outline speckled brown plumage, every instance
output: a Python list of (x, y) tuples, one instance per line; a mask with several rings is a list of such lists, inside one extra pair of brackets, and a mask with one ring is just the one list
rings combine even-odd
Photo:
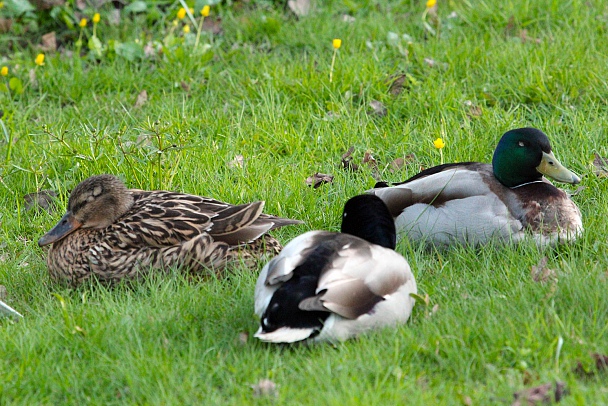
[(279, 242), (265, 233), (271, 229), (302, 222), (281, 218), (261, 213), (265, 202), (256, 202), (235, 206), (209, 198), (173, 192), (127, 189), (122, 182), (112, 175), (98, 175), (85, 180), (75, 188), (70, 197), (66, 214), (54, 229), (40, 239), (39, 245), (52, 244), (47, 256), (47, 263), (52, 279), (77, 285), (93, 275), (103, 282), (113, 282), (126, 278), (132, 279), (152, 270), (164, 270), (177, 267), (193, 273), (220, 271), (231, 261), (242, 261), (251, 265), (257, 256), (265, 254), (275, 255), (280, 249)]

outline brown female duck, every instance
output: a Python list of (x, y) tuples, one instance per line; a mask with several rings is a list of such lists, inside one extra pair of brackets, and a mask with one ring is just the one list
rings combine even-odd
[(102, 282), (114, 282), (124, 278), (134, 278), (152, 269), (162, 269), (180, 267), (194, 273), (210, 269), (221, 270), (228, 262), (239, 259), (241, 253), (249, 257), (247, 248), (277, 254), (281, 247), (277, 240), (265, 234), (270, 230), (287, 225), (298, 224), (302, 221), (281, 218), (261, 213), (265, 202), (261, 201), (236, 206), (209, 198), (167, 191), (148, 191), (126, 188), (123, 182), (113, 175), (97, 175), (84, 180), (71, 192), (67, 211), (58, 224), (37, 241), (41, 247), (52, 243), (46, 262), (52, 279), (76, 285), (94, 275)]

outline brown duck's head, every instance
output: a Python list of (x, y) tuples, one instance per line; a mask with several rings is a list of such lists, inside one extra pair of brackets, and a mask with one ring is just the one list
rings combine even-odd
[(39, 246), (47, 245), (60, 240), (80, 228), (104, 228), (112, 224), (133, 206), (133, 197), (122, 181), (115, 176), (104, 174), (90, 177), (76, 186), (69, 198), (67, 211), (56, 226), (38, 240)]

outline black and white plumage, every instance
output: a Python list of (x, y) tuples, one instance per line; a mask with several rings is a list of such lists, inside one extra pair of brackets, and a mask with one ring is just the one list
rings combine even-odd
[(341, 233), (322, 231), (311, 231), (299, 236), (286, 245), (282, 252), (264, 267), (257, 281), (255, 292), (255, 312), (261, 319), (261, 325), (255, 336), (263, 341), (277, 343), (290, 343), (309, 339), (318, 340), (342, 341), (371, 329), (404, 323), (408, 320), (415, 302), (409, 294), (417, 292), (415, 279), (406, 260), (395, 251), (396, 235), (393, 220), (385, 204), (377, 197), (370, 195), (353, 196), (346, 204), (343, 213)]

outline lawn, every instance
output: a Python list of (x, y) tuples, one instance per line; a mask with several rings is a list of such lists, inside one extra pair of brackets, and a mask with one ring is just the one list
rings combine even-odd
[[(601, 0), (438, 1), (436, 10), (426, 10), (424, 1), (317, 1), (307, 15), (297, 18), (288, 7), (265, 1), (236, 1), (213, 5), (197, 44), (200, 4), (182, 20), (177, 17), (181, 2), (147, 2), (121, 10), (118, 25), (112, 3), (80, 10), (70, 0), (54, 17), (58, 50), (39, 49), (46, 25), (15, 19), (12, 32), (0, 34), (0, 67), (8, 66), (7, 76), (1, 76), (0, 167), (0, 283), (6, 287), (5, 301), (24, 315), (23, 320), (0, 319), (0, 405), (19, 404), (422, 404), (468, 405), (511, 404), (515, 392), (545, 384), (565, 383), (561, 404), (608, 404), (607, 376), (592, 355), (608, 353), (608, 186), (606, 172), (593, 165), (593, 155), (608, 156), (607, 116), (608, 110), (608, 6)], [(337, 230), (344, 201), (383, 180), (396, 183), (442, 161), (490, 161), (497, 141), (507, 129), (534, 126), (546, 132), (560, 161), (583, 178), (574, 198), (583, 215), (584, 235), (571, 245), (539, 250), (532, 241), (513, 248), (494, 245), (433, 250), (401, 240), (397, 248), (409, 261), (425, 302), (418, 303), (407, 326), (379, 331), (339, 344), (271, 346), (252, 338), (259, 322), (253, 314), (253, 290), (258, 273), (235, 267), (222, 279), (191, 280), (176, 272), (134, 284), (110, 288), (91, 283), (73, 290), (51, 282), (46, 269), (45, 252), (36, 242), (62, 216), (71, 189), (88, 175), (116, 173), (132, 188), (176, 190), (236, 203), (266, 200), (265, 212), (306, 221), (304, 225), (281, 229), (273, 234), (284, 243), (310, 229)], [(47, 189), (57, 192), (56, 206), (49, 211), (28, 206), (23, 195)], [(333, 181), (313, 188), (305, 180), (316, 172), (333, 175)], [(531, 270), (546, 256), (546, 281), (535, 281)], [(351, 146), (355, 170), (344, 168), (343, 156)], [(446, 143), (440, 154), (432, 142), (439, 137)], [(90, 22), (96, 10), (102, 15), (99, 24)], [(339, 50), (332, 47), (334, 37), (343, 40)], [(83, 15), (89, 19), (84, 29), (77, 25)], [(42, 65), (34, 61), (39, 52), (45, 55)], [(66, 15), (74, 27), (59, 24)], [(268, 391), (255, 386), (267, 379)], [(369, 152), (376, 162), (362, 162)]]

